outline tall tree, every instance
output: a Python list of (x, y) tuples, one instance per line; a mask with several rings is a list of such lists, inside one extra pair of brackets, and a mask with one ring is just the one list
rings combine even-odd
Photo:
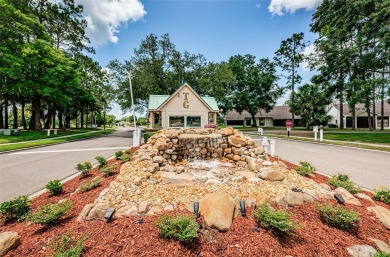
[(234, 82), (232, 86), (232, 91), (231, 100), (232, 106), (236, 111), (240, 113), (245, 110), (251, 114), (252, 120), (252, 126), (257, 126), (255, 116), (258, 111), (264, 110), (265, 112), (269, 112), (274, 106), (278, 97), (280, 97), (283, 92), (283, 90), (276, 85), (277, 78), (275, 64), (267, 58), (260, 59), (257, 64), (255, 60), (255, 56), (251, 55), (247, 55), (243, 56), (239, 55), (235, 55), (229, 59), (229, 65), (232, 71), (234, 78)]
[[(288, 86), (291, 90), (291, 101), (294, 102), (294, 92), (296, 84), (300, 83), (301, 78), (297, 72), (297, 68), (301, 65), (300, 64), (303, 60), (303, 51), (307, 44), (304, 41), (304, 35), (301, 31), (301, 33), (294, 33), (291, 37), (287, 39), (282, 41), (279, 49), (275, 53), (274, 59), (278, 66), (282, 67), (282, 70), (288, 72), (287, 78), (287, 82)], [(295, 111), (291, 110), (292, 116), (292, 125), (294, 128), (294, 112)]]

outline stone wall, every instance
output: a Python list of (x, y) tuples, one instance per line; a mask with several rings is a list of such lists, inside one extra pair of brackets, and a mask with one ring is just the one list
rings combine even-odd
[(248, 165), (250, 169), (259, 171), (265, 158), (264, 153), (264, 148), (256, 146), (254, 141), (249, 137), (245, 136), (242, 132), (235, 130), (231, 127), (220, 129), (193, 129), (161, 130), (150, 138), (145, 145), (140, 147), (144, 149), (149, 148), (153, 148), (157, 157), (153, 158), (162, 166), (169, 164), (174, 164), (183, 160), (208, 160), (214, 158), (223, 158), (240, 166), (247, 167)]

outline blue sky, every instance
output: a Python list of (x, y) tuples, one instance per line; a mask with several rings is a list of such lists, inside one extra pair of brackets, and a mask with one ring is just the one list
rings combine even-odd
[[(304, 32), (306, 41), (313, 42), (316, 36), (310, 31), (311, 16), (321, 0), (203, 0), (197, 1), (191, 0), (77, 0), (84, 5), (85, 15), (88, 22), (87, 35), (91, 38), (91, 42), (97, 53), (92, 57), (104, 67), (110, 60), (117, 59), (122, 61), (130, 58), (133, 54), (133, 49), (138, 47), (142, 39), (151, 33), (161, 36), (167, 32), (178, 50), (203, 54), (210, 61), (225, 61), (231, 56), (238, 54), (252, 54), (259, 58), (266, 57), (273, 58), (275, 52), (279, 47), (282, 40), (290, 37), (293, 33)], [(300, 70), (305, 82), (310, 78), (310, 71)], [(116, 105), (111, 112), (118, 116), (122, 115)], [(284, 83), (282, 79), (279, 83)], [(280, 103), (285, 100), (281, 99)]]

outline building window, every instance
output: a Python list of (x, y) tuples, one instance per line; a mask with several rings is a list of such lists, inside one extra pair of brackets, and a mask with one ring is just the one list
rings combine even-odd
[(201, 127), (201, 117), (199, 116), (187, 116), (186, 119), (186, 127), (199, 128)]
[(169, 119), (169, 127), (185, 127), (185, 117), (183, 116), (170, 116)]
[(200, 128), (201, 126), (201, 116), (169, 116), (169, 127), (172, 128), (180, 128), (187, 127), (196, 128)]
[[(389, 127), (389, 117), (383, 117), (384, 128), (385, 127)], [(377, 128), (380, 128), (381, 126), (381, 118), (379, 115), (377, 118)]]

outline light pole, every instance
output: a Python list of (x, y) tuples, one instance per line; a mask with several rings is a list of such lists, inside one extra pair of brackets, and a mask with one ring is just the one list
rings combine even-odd
[(130, 91), (131, 95), (131, 99), (133, 115), (134, 129), (135, 131), (136, 129), (136, 124), (135, 113), (135, 109), (133, 97), (132, 87), (131, 74), (131, 69), (128, 74), (129, 78)]

